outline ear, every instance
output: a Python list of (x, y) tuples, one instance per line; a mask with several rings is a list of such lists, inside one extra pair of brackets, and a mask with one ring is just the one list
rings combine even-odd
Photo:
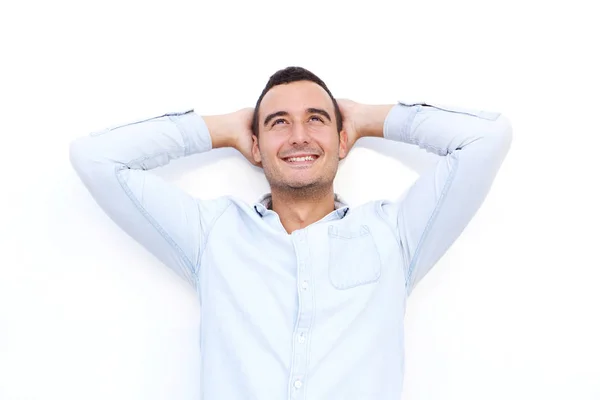
[(260, 164), (262, 161), (259, 148), (258, 142), (258, 138), (257, 136), (253, 134), (252, 137), (253, 142), (252, 147), (252, 152), (253, 158), (255, 162)]
[(348, 137), (347, 133), (345, 129), (342, 129), (339, 134), (339, 159), (343, 159), (347, 156), (348, 152)]

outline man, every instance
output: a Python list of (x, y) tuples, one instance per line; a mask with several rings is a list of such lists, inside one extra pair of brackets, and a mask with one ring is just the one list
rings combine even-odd
[[(71, 163), (98, 204), (125, 231), (194, 286), (201, 304), (201, 385), (204, 400), (290, 399), (323, 400), (371, 399), (376, 400), (399, 399), (402, 391), (403, 365), (403, 318), (407, 296), (461, 233), (484, 200), (510, 146), (512, 136), (510, 123), (500, 114), (423, 104), (366, 105), (334, 98), (320, 78), (300, 67), (290, 67), (274, 73), (254, 107), (225, 115), (199, 116), (192, 110), (110, 128), (73, 141), (70, 151)], [(333, 192), (333, 181), (339, 164), (357, 139), (368, 136), (410, 143), (443, 157), (434, 168), (421, 176), (399, 201), (380, 200), (350, 208)], [(251, 163), (262, 166), (272, 191), (252, 206), (230, 195), (210, 200), (198, 199), (146, 172), (174, 159), (227, 146), (237, 148)]]

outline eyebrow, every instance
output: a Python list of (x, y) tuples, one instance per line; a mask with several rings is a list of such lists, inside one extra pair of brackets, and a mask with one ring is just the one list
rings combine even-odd
[[(306, 113), (313, 114), (319, 114), (323, 116), (329, 120), (331, 123), (331, 118), (328, 112), (323, 109), (317, 108), (308, 108), (307, 110), (306, 108)], [(273, 113), (272, 113), (267, 116), (264, 121), (264, 126), (265, 126), (273, 119), (280, 116), (289, 116), (289, 113), (285, 111), (278, 111)]]

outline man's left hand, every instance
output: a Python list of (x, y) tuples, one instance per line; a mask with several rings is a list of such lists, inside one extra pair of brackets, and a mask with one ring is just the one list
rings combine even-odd
[(382, 105), (371, 105), (359, 103), (348, 99), (336, 99), (341, 113), (343, 117), (343, 128), (346, 132), (348, 137), (347, 148), (349, 152), (352, 147), (359, 138), (368, 136), (377, 137), (383, 137), (383, 128), (385, 120), (390, 110), (393, 108), (394, 104)]
[(361, 136), (359, 128), (357, 125), (357, 119), (359, 119), (360, 109), (363, 105), (354, 101), (347, 99), (336, 99), (343, 118), (343, 129), (347, 135), (347, 150), (346, 154), (348, 153), (355, 143)]

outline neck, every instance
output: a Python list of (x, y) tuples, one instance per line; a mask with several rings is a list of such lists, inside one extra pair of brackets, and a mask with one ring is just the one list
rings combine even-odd
[(330, 213), (335, 209), (335, 199), (333, 187), (328, 190), (317, 193), (310, 191), (279, 192), (274, 190), (271, 194), (272, 198), (272, 210), (278, 214), (281, 222), (288, 234), (298, 229), (301, 229), (321, 219)]

